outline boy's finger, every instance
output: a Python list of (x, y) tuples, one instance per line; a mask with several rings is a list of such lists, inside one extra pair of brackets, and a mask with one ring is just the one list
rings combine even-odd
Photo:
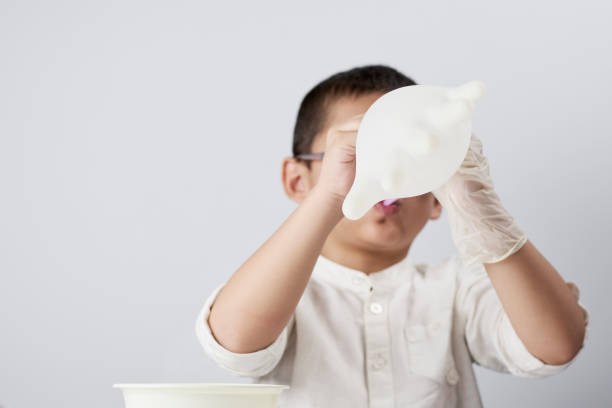
[(329, 150), (331, 146), (350, 146), (354, 147), (356, 144), (356, 136), (357, 132), (354, 130), (345, 131), (341, 130), (334, 131), (336, 132), (331, 132), (328, 136), (326, 146), (326, 150)]
[(364, 114), (359, 114), (350, 118), (346, 121), (340, 124), (335, 126), (328, 129), (326, 137), (326, 148), (332, 144), (340, 135), (340, 133), (353, 133), (356, 139), (356, 134)]
[(349, 146), (353, 148), (357, 147), (356, 146), (356, 140), (357, 132), (355, 131), (339, 131), (338, 134), (338, 140), (337, 138), (338, 143), (344, 146)]
[(338, 128), (334, 129), (329, 129), (329, 130), (326, 137), (326, 146), (330, 146), (336, 139), (345, 137), (344, 135), (346, 134), (353, 135), (354, 138), (356, 138), (357, 130), (357, 128), (349, 128), (343, 129)]
[(579, 290), (577, 286), (572, 282), (566, 282), (566, 284), (576, 299), (577, 301), (579, 298)]
[(360, 124), (363, 117), (363, 114), (359, 114), (352, 117), (338, 126), (338, 130), (358, 130)]

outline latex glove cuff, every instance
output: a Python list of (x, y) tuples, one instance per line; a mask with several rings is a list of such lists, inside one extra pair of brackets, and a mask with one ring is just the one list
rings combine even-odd
[(482, 144), (478, 138), (472, 136), (470, 146), (465, 159), (458, 170), (447, 183), (433, 192), (447, 213), (453, 240), (464, 262), (468, 265), (475, 263), (494, 263), (505, 259), (519, 250), (527, 240), (526, 233), (519, 228), (511, 215), (506, 211), (494, 189), (493, 183), (489, 173), (488, 161), (482, 152)]

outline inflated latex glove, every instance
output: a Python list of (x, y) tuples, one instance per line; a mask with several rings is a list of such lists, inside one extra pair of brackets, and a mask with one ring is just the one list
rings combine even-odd
[(517, 252), (525, 243), (527, 239), (525, 232), (518, 227), (513, 218), (505, 209), (494, 189), (493, 183), (489, 173), (489, 166), (487, 158), (483, 155), (482, 142), (472, 134), (469, 148), (465, 158), (457, 172), (445, 184), (432, 192), (447, 213), (453, 241), (463, 261), (468, 265), (475, 263), (493, 263), (498, 262)]

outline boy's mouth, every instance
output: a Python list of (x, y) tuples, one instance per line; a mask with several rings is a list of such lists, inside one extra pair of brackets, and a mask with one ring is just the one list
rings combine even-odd
[(399, 202), (397, 198), (395, 199), (389, 199), (383, 200), (377, 203), (374, 207), (385, 215), (389, 215), (394, 214), (398, 211), (401, 204)]

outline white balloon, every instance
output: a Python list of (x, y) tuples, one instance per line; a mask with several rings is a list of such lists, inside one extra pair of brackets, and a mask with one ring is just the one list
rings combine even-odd
[(357, 135), (356, 148), (356, 172), (354, 182), (343, 203), (342, 209), (345, 216), (353, 220), (360, 218), (374, 205), (381, 200), (417, 196), (434, 190), (447, 182), (460, 166), (468, 150), (471, 134), (474, 102), (484, 94), (484, 84), (480, 81), (474, 81), (452, 88), (423, 85), (415, 85), (399, 88), (385, 94), (374, 102), (363, 116)]

